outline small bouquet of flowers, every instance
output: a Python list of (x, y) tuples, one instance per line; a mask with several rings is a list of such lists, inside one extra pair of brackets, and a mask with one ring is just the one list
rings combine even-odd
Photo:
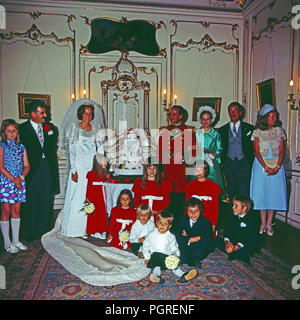
[(83, 208), (80, 210), (83, 212), (88, 215), (88, 214), (92, 214), (93, 213), (95, 209), (95, 205), (94, 204), (87, 201), (85, 201)]
[(173, 270), (177, 268), (179, 264), (180, 261), (178, 257), (174, 255), (170, 255), (166, 257), (165, 262), (166, 267), (170, 270)]
[(121, 230), (119, 233), (120, 246), (121, 244), (125, 250), (128, 247), (127, 242), (129, 241), (129, 237), (130, 233), (126, 230)]

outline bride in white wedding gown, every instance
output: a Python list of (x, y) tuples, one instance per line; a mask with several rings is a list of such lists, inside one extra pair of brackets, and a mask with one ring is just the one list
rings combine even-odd
[[(64, 118), (61, 126), (60, 141), (60, 150), (66, 149), (68, 151), (71, 168), (68, 183), (64, 207), (59, 214), (54, 229), (42, 236), (41, 242), (48, 253), (59, 262), (70, 272), (82, 280), (92, 285), (105, 286), (131, 282), (139, 280), (145, 277), (150, 273), (150, 269), (146, 268), (143, 260), (139, 259), (132, 253), (112, 247), (99, 247), (77, 237), (85, 235), (86, 221), (87, 217), (78, 211), (82, 208), (85, 199), (86, 183), (85, 176), (91, 165), (90, 161), (96, 153), (96, 147), (101, 148), (99, 139), (96, 144), (95, 135), (102, 129), (104, 129), (104, 118), (102, 109), (94, 102), (88, 99), (82, 99), (75, 102), (71, 105)], [(92, 105), (94, 108), (94, 119), (90, 121), (92, 129), (90, 133), (83, 130), (78, 126), (77, 109), (82, 105)]]

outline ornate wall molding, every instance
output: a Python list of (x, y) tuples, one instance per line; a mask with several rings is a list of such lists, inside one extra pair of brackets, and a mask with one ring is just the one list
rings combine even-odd
[[(288, 12), (288, 14), (279, 18), (270, 17), (267, 19), (267, 23), (265, 27), (259, 31), (258, 31), (256, 35), (254, 33), (256, 32), (252, 31), (251, 44), (252, 44), (260, 40), (263, 34), (266, 33), (272, 34), (275, 30), (283, 24), (288, 22), (296, 15), (291, 12)], [(283, 28), (287, 27), (286, 25), (284, 26), (281, 27)]]
[[(170, 105), (174, 104), (173, 103), (173, 98), (174, 78), (173, 74), (174, 64), (174, 52), (176, 47), (181, 48), (188, 48), (192, 46), (199, 46), (199, 51), (208, 51), (210, 48), (212, 53), (213, 52), (218, 49), (226, 51), (231, 51), (235, 53), (236, 57), (236, 76), (235, 74), (236, 82), (236, 89), (235, 87), (236, 96), (238, 96), (238, 89), (239, 67), (239, 39), (236, 34), (235, 34), (239, 27), (239, 24), (226, 23), (202, 20), (198, 21), (178, 20), (171, 20), (170, 23), (173, 26), (174, 30), (170, 35), (170, 57), (171, 55), (170, 64)], [(222, 42), (218, 43), (214, 41), (210, 35), (206, 33), (200, 41), (196, 41), (190, 38), (186, 43), (181, 43), (177, 41), (173, 41), (177, 33), (179, 23), (190, 23), (199, 24), (206, 30), (210, 28), (215, 25), (220, 25), (230, 27), (232, 38), (237, 42), (234, 44), (228, 44), (227, 41)]]
[(237, 45), (233, 44), (228, 44), (226, 41), (218, 43), (213, 40), (210, 35), (206, 34), (200, 41), (195, 41), (192, 39), (190, 39), (184, 44), (177, 42), (175, 42), (171, 43), (171, 46), (172, 50), (176, 47), (183, 48), (187, 48), (191, 46), (199, 46), (201, 51), (207, 50), (211, 48), (216, 48), (211, 50), (213, 51), (217, 49), (230, 50), (238, 50), (239, 49)]
[(49, 41), (54, 44), (65, 44), (65, 43), (74, 45), (74, 39), (71, 37), (59, 38), (53, 31), (49, 34), (43, 34), (38, 27), (34, 24), (26, 31), (24, 32), (16, 32), (0, 33), (0, 39), (3, 40), (11, 40), (15, 39), (17, 41), (23, 41), (29, 44), (33, 44), (41, 45), (45, 43), (47, 41)]
[[(38, 27), (34, 23), (28, 30), (23, 33), (17, 32), (9, 32), (8, 34), (4, 34), (0, 33), (0, 39), (5, 40), (11, 40), (11, 38), (25, 38), (24, 42), (28, 44), (35, 45), (43, 45), (46, 41), (50, 41), (53, 45), (62, 44), (71, 45), (72, 53), (72, 68), (71, 72), (72, 76), (72, 92), (76, 97), (76, 68), (75, 51), (76, 45), (75, 41), (76, 37), (76, 33), (75, 29), (71, 27), (71, 23), (76, 19), (75, 15), (71, 15), (56, 13), (51, 13), (36, 11), (27, 12), (21, 11), (9, 11), (8, 9), (7, 13), (24, 14), (29, 15), (30, 19), (37, 20), (44, 16), (51, 16), (62, 17), (66, 18), (66, 21), (68, 28), (72, 34), (72, 37), (59, 38), (53, 31), (49, 34), (43, 34)], [(44, 39), (44, 41), (40, 41), (39, 39)], [(26, 40), (27, 37), (30, 41)]]

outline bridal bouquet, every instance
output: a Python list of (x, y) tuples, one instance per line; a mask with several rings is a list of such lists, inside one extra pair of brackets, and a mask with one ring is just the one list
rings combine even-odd
[(130, 235), (128, 231), (126, 230), (122, 230), (119, 234), (119, 240), (124, 243), (127, 243), (129, 240), (129, 235)]
[(92, 214), (94, 212), (95, 208), (94, 204), (89, 202), (85, 201), (83, 208), (80, 210), (82, 211), (86, 214)]
[(165, 262), (166, 267), (171, 270), (176, 269), (178, 266), (180, 261), (178, 257), (173, 255), (168, 255), (170, 256), (166, 257)]

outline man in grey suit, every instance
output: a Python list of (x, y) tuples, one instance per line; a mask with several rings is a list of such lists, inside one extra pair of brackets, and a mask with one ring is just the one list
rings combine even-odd
[(251, 140), (252, 133), (254, 129), (253, 125), (242, 121), (245, 111), (244, 107), (239, 102), (231, 102), (228, 107), (228, 113), (230, 121), (219, 129), (220, 134), (223, 147), (223, 151), (221, 155), (227, 186), (227, 190), (230, 201), (232, 201), (233, 197), (238, 194), (243, 194), (249, 197), (250, 191), (250, 182), (252, 165), (254, 158), (253, 144)]

